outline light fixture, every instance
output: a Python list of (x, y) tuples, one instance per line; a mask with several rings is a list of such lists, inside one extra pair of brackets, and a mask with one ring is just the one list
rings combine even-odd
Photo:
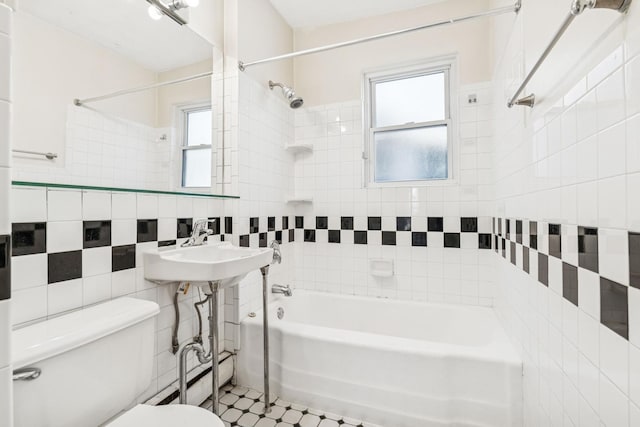
[(184, 25), (188, 22), (176, 12), (182, 9), (199, 6), (200, 0), (168, 0), (166, 4), (160, 0), (146, 0), (150, 5), (148, 12), (149, 16), (154, 20), (160, 20), (164, 14), (165, 15), (180, 25)]
[(150, 5), (148, 9), (148, 14), (151, 19), (155, 20), (159, 20), (163, 17), (163, 13), (161, 12), (159, 8), (153, 5)]

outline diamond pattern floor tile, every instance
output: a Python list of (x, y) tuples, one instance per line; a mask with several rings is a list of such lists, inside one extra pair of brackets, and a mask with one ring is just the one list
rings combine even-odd
[[(302, 405), (280, 399), (275, 396), (271, 397), (272, 405), (270, 414), (264, 414), (263, 393), (243, 387), (235, 387), (228, 385), (223, 387), (220, 399), (220, 408), (221, 418), (224, 422), (225, 427), (381, 427), (372, 424), (315, 409), (308, 408)], [(207, 400), (201, 407), (211, 408), (211, 401)]]

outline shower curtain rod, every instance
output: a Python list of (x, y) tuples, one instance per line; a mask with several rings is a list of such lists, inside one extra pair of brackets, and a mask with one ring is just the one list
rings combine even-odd
[(627, 12), (632, 0), (574, 0), (569, 13), (538, 60), (534, 65), (515, 93), (507, 103), (508, 108), (512, 108), (515, 105), (525, 106), (533, 108), (536, 102), (536, 97), (534, 93), (519, 99), (519, 97), (548, 56), (578, 15), (582, 14), (587, 8), (592, 9), (608, 9), (615, 10), (623, 14)]
[(140, 92), (147, 90), (161, 87), (190, 81), (204, 78), (212, 76), (213, 72), (211, 71), (173, 80), (129, 89), (117, 91), (106, 95), (83, 99), (74, 99), (74, 105), (81, 106), (87, 103), (99, 101), (119, 96)]
[(249, 67), (262, 64), (318, 53), (372, 41), (383, 39), (413, 32), (481, 18), (505, 14), (511, 12), (518, 13), (521, 8), (521, 0), (518, 0), (514, 5), (498, 8), (472, 15), (450, 19), (420, 26), (380, 34), (324, 46), (294, 52), (260, 60), (250, 62), (246, 62), (239, 61), (238, 66), (241, 71), (245, 71)]

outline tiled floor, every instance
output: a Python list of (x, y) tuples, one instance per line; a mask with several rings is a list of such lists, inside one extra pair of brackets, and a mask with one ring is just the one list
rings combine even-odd
[[(275, 397), (270, 398), (274, 403), (269, 414), (263, 414), (264, 405), (261, 401), (262, 393), (243, 387), (224, 386), (220, 401), (220, 413), (226, 427), (381, 427), (372, 424), (309, 408), (293, 403), (287, 402)], [(212, 408), (210, 399), (201, 406), (208, 409)]]

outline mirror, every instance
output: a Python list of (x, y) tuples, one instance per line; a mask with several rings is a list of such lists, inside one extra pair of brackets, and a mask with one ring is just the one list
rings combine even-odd
[[(73, 104), (74, 98), (87, 99), (129, 89), (150, 86), (212, 71), (213, 41), (205, 29), (211, 28), (205, 22), (210, 13), (208, 0), (203, 0), (198, 7), (181, 9), (177, 13), (190, 23), (182, 26), (165, 16), (158, 20), (150, 18), (149, 5), (145, 0), (22, 0), (14, 21), (14, 102), (13, 118), (14, 180), (166, 191), (211, 192), (212, 136), (211, 81), (209, 77), (84, 103), (80, 107)], [(27, 154), (19, 151), (56, 154), (58, 158), (50, 159), (38, 154)]]

